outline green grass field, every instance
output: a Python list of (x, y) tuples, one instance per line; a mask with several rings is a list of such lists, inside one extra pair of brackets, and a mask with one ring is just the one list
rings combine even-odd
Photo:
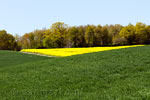
[(5, 51), (0, 51), (0, 100), (150, 100), (150, 46), (144, 46), (142, 47), (137, 47), (108, 51), (79, 55), (61, 58), (54, 58), (44, 57), (28, 54), (24, 54), (19, 52)]

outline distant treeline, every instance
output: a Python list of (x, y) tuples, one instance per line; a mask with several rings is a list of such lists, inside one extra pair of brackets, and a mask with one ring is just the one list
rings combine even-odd
[(105, 46), (124, 45), (146, 44), (150, 44), (150, 26), (139, 22), (135, 25), (130, 24), (127, 26), (123, 26), (119, 24), (113, 25), (107, 25), (103, 26), (99, 25), (95, 26), (96, 25), (76, 26), (70, 27), (62, 22), (53, 23), (50, 29), (36, 30), (32, 32), (28, 33), (26, 33), (22, 36), (13, 36), (5, 31), (4, 30), (0, 31), (0, 49), (5, 50), (18, 50), (23, 49), (50, 48), (59, 48), (84, 47)]

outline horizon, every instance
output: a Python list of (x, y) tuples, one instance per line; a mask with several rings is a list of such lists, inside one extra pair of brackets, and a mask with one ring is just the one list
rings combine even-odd
[(56, 0), (55, 1), (49, 0), (38, 1), (34, 0), (30, 1), (30, 0), (23, 1), (15, 0), (12, 1), (6, 0), (5, 1), (1, 1), (0, 12), (1, 10), (0, 26), (0, 30), (5, 30), (9, 33), (15, 35), (15, 34), (22, 35), (33, 31), (37, 29), (50, 28), (51, 25), (56, 22), (64, 22), (64, 23), (69, 25), (70, 26), (76, 26), (92, 24), (93, 25), (97, 25), (99, 24), (103, 26), (103, 25), (120, 24), (124, 26), (128, 25), (130, 23), (135, 25), (137, 22), (141, 22), (146, 24), (149, 25), (149, 21), (150, 15), (148, 12), (149, 8), (150, 9), (149, 5), (150, 1), (146, 0), (141, 1), (133, 0), (132, 1), (128, 0), (124, 1), (116, 0), (112, 1), (108, 0), (100, 0), (102, 1), (96, 0), (90, 1), (85, 0), (79, 1), (81, 0), (72, 1), (66, 0), (62, 1)]

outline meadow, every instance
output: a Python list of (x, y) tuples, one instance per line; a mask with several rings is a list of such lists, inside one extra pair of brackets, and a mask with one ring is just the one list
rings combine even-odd
[(65, 57), (46, 57), (29, 54), (25, 54), (20, 52), (6, 51), (0, 51), (0, 100), (149, 100), (150, 98), (150, 79), (149, 81), (150, 75), (150, 46), (140, 46), (136, 47), (128, 48), (113, 50), (83, 54), (81, 55), (76, 55)]

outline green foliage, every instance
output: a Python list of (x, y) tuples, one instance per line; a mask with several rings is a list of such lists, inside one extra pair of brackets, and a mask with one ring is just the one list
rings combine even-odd
[(140, 23), (140, 22), (136, 24), (135, 27), (135, 32), (136, 38), (135, 42), (138, 44), (144, 44), (147, 37), (146, 36), (146, 25), (142, 23)]
[(95, 36), (94, 43), (96, 46), (103, 45), (102, 42), (103, 36), (102, 27), (103, 26), (99, 25), (95, 28), (94, 33)]
[(102, 43), (100, 44), (105, 45), (111, 45), (112, 44), (112, 40), (111, 36), (108, 31), (108, 27), (106, 26), (105, 25), (102, 29), (102, 36), (101, 40), (102, 38)]
[(150, 46), (144, 46), (142, 47), (138, 47), (107, 51), (87, 54), (82, 55), (78, 55), (64, 58), (51, 58), (19, 53), (20, 52), (0, 51), (0, 100), (150, 100), (150, 79), (149, 81), (150, 73)]
[(95, 26), (93, 25), (89, 25), (86, 27), (85, 38), (86, 43), (89, 47), (94, 46), (94, 41), (95, 37), (94, 34)]
[(47, 48), (52, 48), (53, 46), (53, 44), (51, 43), (53, 43), (50, 36), (51, 32), (52, 31), (48, 30), (43, 33), (45, 33), (43, 41), (43, 46)]
[(17, 42), (16, 42), (14, 37), (12, 36), (14, 35), (8, 34), (5, 30), (1, 30), (3, 31), (0, 31), (0, 50), (17, 50)]
[(42, 30), (36, 30), (33, 32), (34, 36), (35, 48), (43, 48), (45, 46), (43, 46), (44, 32), (47, 30), (44, 29)]
[[(44, 30), (40, 33), (42, 35), (38, 36), (35, 34), (35, 31), (30, 33), (25, 34), (22, 38), (22, 44), (23, 48), (37, 48), (41, 47), (46, 48), (55, 48), (72, 47), (86, 47), (97, 46), (112, 45), (112, 38), (120, 38), (119, 35), (119, 31), (120, 31), (122, 27), (121, 25), (117, 25), (113, 26), (114, 25), (108, 26), (103, 26), (99, 25), (97, 26), (91, 25), (81, 26), (75, 27), (77, 26), (70, 27), (62, 22), (57, 22), (53, 24), (50, 29)], [(38, 37), (38, 40), (42, 41), (40, 44), (42, 46), (37, 46), (37, 44), (39, 44), (39, 42), (35, 42), (37, 41), (35, 39)], [(38, 31), (39, 33), (39, 30)]]
[[(81, 47), (85, 47), (104, 46), (123, 45), (144, 44), (150, 44), (150, 26), (147, 26), (146, 24), (139, 22), (135, 25), (130, 24), (126, 26), (123, 26), (119, 24), (111, 25), (107, 25), (103, 26), (99, 25), (95, 26), (96, 25), (75, 26), (70, 27), (66, 24), (62, 22), (57, 22), (53, 24), (52, 25), (49, 29), (36, 30), (32, 32), (28, 33), (26, 33), (22, 36), (13, 36), (9, 34), (5, 31), (1, 31), (1, 33), (0, 37), (3, 38), (0, 41), (4, 41), (0, 43), (0, 49), (19, 50), (23, 48), (23, 49), (27, 49), (46, 48), (62, 48)], [(4, 32), (5, 33), (8, 34), (5, 36)], [(3, 36), (4, 34), (4, 38)]]
[(76, 47), (85, 47), (86, 46), (86, 42), (85, 37), (86, 27), (84, 26), (80, 26), (76, 28), (78, 28), (77, 38)]
[(112, 25), (108, 26), (108, 30), (110, 37), (111, 35), (112, 43), (115, 44), (116, 40), (120, 39), (120, 37), (119, 33), (123, 27), (124, 26), (122, 26), (119, 24), (114, 24), (116, 25)]
[(22, 49), (21, 38), (22, 37), (16, 34), (15, 35), (14, 37), (17, 45), (16, 50), (19, 51)]
[(67, 46), (70, 47), (78, 47), (77, 43), (78, 41), (78, 37), (77, 36), (79, 32), (78, 28), (76, 27), (70, 27), (68, 31), (68, 42)]
[[(44, 45), (47, 47), (52, 47), (56, 48), (56, 47), (60, 48), (65, 46), (67, 41), (66, 36), (67, 38), (67, 25), (61, 22), (56, 22), (58, 23), (54, 23), (51, 28), (51, 29), (45, 32), (46, 36), (45, 35)], [(52, 42), (53, 43), (48, 43), (48, 42)]]
[(126, 39), (127, 39), (129, 45), (130, 44), (149, 44), (150, 42), (149, 41), (150, 37), (149, 33), (150, 35), (149, 30), (149, 26), (145, 26), (147, 25), (140, 22), (138, 22), (135, 26), (131, 24), (130, 24), (122, 29), (120, 32), (120, 36)]
[(44, 47), (43, 44), (44, 34), (45, 36), (44, 32), (47, 30), (36, 30), (33, 32), (27, 33), (22, 36), (20, 40), (19, 40), (22, 45), (22, 48), (26, 49), (27, 48), (35, 48), (33, 49), (39, 48), (43, 48)]
[(146, 37), (145, 44), (150, 44), (150, 26), (146, 26)]
[(135, 33), (135, 29), (134, 25), (130, 24), (129, 25), (125, 27), (121, 30), (119, 34), (121, 35), (119, 36), (125, 38), (128, 42), (128, 44), (136, 44), (135, 41), (136, 37)]

